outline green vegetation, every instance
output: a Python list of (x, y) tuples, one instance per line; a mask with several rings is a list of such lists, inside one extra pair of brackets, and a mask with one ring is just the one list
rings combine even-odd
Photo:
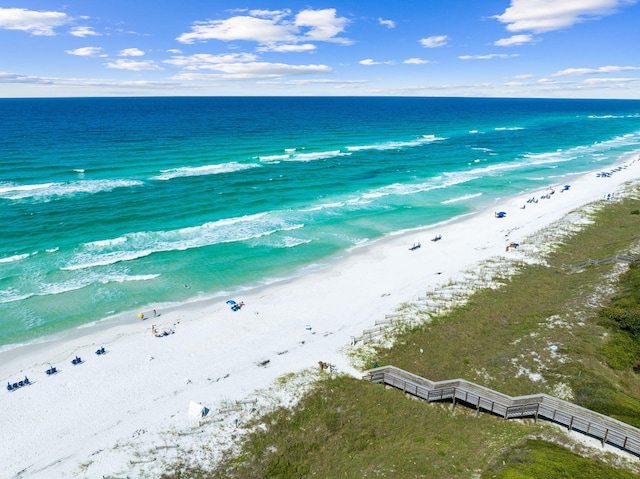
[(560, 446), (539, 440), (528, 440), (521, 446), (516, 446), (499, 458), (498, 465), (482, 474), (481, 479), (515, 479), (538, 478), (569, 479), (581, 478), (598, 479), (628, 479), (637, 478), (636, 474), (626, 470), (616, 469), (599, 462), (593, 461), (575, 454)]
[[(614, 274), (619, 267), (612, 263), (575, 268), (567, 267), (591, 259), (601, 259), (632, 252), (640, 243), (639, 217), (632, 212), (640, 209), (640, 200), (629, 198), (619, 203), (608, 203), (588, 224), (559, 244), (542, 265), (522, 266), (518, 275), (498, 289), (480, 290), (465, 304), (430, 322), (401, 332), (392, 348), (376, 350), (371, 357), (365, 357), (366, 364), (390, 364), (433, 380), (463, 378), (514, 396), (542, 392), (567, 399), (640, 428), (640, 287), (640, 267), (633, 265), (625, 275)], [(215, 471), (204, 472), (182, 469), (166, 474), (165, 478), (365, 478), (536, 478), (591, 477), (625, 478), (640, 473), (640, 466), (625, 466), (604, 453), (590, 458), (570, 451), (563, 431), (543, 421), (508, 421), (459, 406), (452, 410), (451, 403), (430, 403), (406, 398), (401, 392), (347, 377), (326, 376), (302, 400), (294, 410), (281, 409), (261, 419), (262, 428), (254, 424), (240, 455), (232, 455)]]

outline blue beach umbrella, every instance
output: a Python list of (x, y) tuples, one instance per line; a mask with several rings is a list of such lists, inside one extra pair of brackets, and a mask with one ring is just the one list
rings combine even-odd
[(225, 302), (228, 303), (226, 304), (233, 305), (237, 303), (233, 300), (229, 300)]

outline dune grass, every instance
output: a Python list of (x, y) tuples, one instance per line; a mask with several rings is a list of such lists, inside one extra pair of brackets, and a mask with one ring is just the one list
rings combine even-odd
[(495, 465), (482, 474), (482, 479), (507, 479), (542, 478), (565, 479), (587, 478), (592, 479), (630, 479), (637, 478), (637, 474), (627, 470), (613, 468), (599, 461), (594, 461), (571, 452), (565, 448), (542, 440), (527, 440), (521, 445), (513, 447), (505, 454), (499, 458)]
[[(468, 302), (437, 318), (401, 333), (390, 349), (378, 349), (366, 360), (370, 366), (390, 364), (433, 380), (463, 378), (514, 396), (542, 392), (554, 395), (640, 427), (640, 343), (631, 331), (622, 328), (619, 321), (601, 313), (607, 308), (624, 303), (624, 297), (637, 290), (635, 282), (639, 276), (617, 274), (621, 267), (613, 263), (590, 266), (579, 269), (565, 267), (590, 259), (601, 259), (623, 253), (628, 254), (640, 245), (640, 200), (630, 197), (618, 203), (609, 203), (592, 216), (594, 221), (566, 239), (549, 254), (544, 265), (521, 266), (521, 271), (500, 288), (477, 291)], [(640, 472), (638, 465), (621, 464), (615, 457), (570, 444), (564, 432), (555, 426), (542, 422), (505, 420), (446, 403), (430, 403), (406, 398), (402, 392), (348, 377), (328, 377), (316, 385), (293, 410), (280, 409), (251, 425), (241, 455), (230, 455), (214, 472), (179, 467), (166, 474), (165, 478), (420, 478), (461, 478), (635, 477), (628, 471)]]

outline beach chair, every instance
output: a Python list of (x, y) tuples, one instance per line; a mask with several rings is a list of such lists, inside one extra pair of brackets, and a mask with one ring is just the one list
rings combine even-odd
[(80, 357), (76, 356), (71, 362), (73, 365), (77, 365), (82, 363), (82, 361)]
[(102, 355), (105, 354), (105, 349), (106, 348), (102, 347), (99, 349), (95, 351), (97, 352), (94, 352), (98, 355)]
[(13, 383), (12, 386), (13, 389), (17, 389), (19, 387), (18, 384), (19, 383)]

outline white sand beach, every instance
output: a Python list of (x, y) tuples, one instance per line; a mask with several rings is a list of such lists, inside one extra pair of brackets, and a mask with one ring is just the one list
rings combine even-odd
[[(562, 192), (565, 183), (556, 185), (550, 198), (527, 204), (527, 199), (548, 194), (547, 188), (496, 201), (495, 207), (447, 224), (399, 234), (357, 248), (331, 264), (291, 280), (235, 294), (232, 299), (245, 302), (240, 311), (232, 311), (225, 299), (189, 303), (176, 307), (146, 311), (147, 320), (139, 319), (135, 310), (123, 320), (86, 327), (51, 341), (0, 352), (0, 379), (6, 385), (28, 377), (31, 384), (0, 394), (3, 433), (0, 437), (0, 476), (10, 478), (47, 478), (156, 477), (176, 456), (202, 462), (213, 461), (224, 446), (234, 444), (237, 423), (266, 410), (270, 398), (266, 390), (282, 375), (306, 370), (319, 371), (318, 360), (333, 364), (338, 372), (362, 376), (350, 363), (347, 354), (351, 341), (406, 301), (410, 302), (472, 270), (474, 264), (492, 258), (512, 258), (536, 247), (527, 238), (587, 203), (621, 196), (624, 183), (640, 179), (640, 160), (620, 166), (610, 177), (598, 177), (594, 172), (568, 181), (572, 188)], [(211, 410), (202, 421), (188, 416), (190, 401), (196, 401)], [(160, 337), (152, 335), (152, 326), (175, 333)], [(509, 242), (518, 242), (522, 247), (504, 251)], [(284, 402), (295, 397), (285, 390), (280, 396)], [(70, 363), (77, 354), (84, 361), (77, 366)], [(506, 211), (506, 218), (495, 218), (494, 211)], [(56, 366), (58, 374), (45, 375), (50, 366)], [(106, 354), (96, 356), (95, 351), (104, 345)], [(409, 248), (419, 241), (422, 247), (410, 252)], [(436, 235), (443, 235), (440, 241), (429, 241)]]

